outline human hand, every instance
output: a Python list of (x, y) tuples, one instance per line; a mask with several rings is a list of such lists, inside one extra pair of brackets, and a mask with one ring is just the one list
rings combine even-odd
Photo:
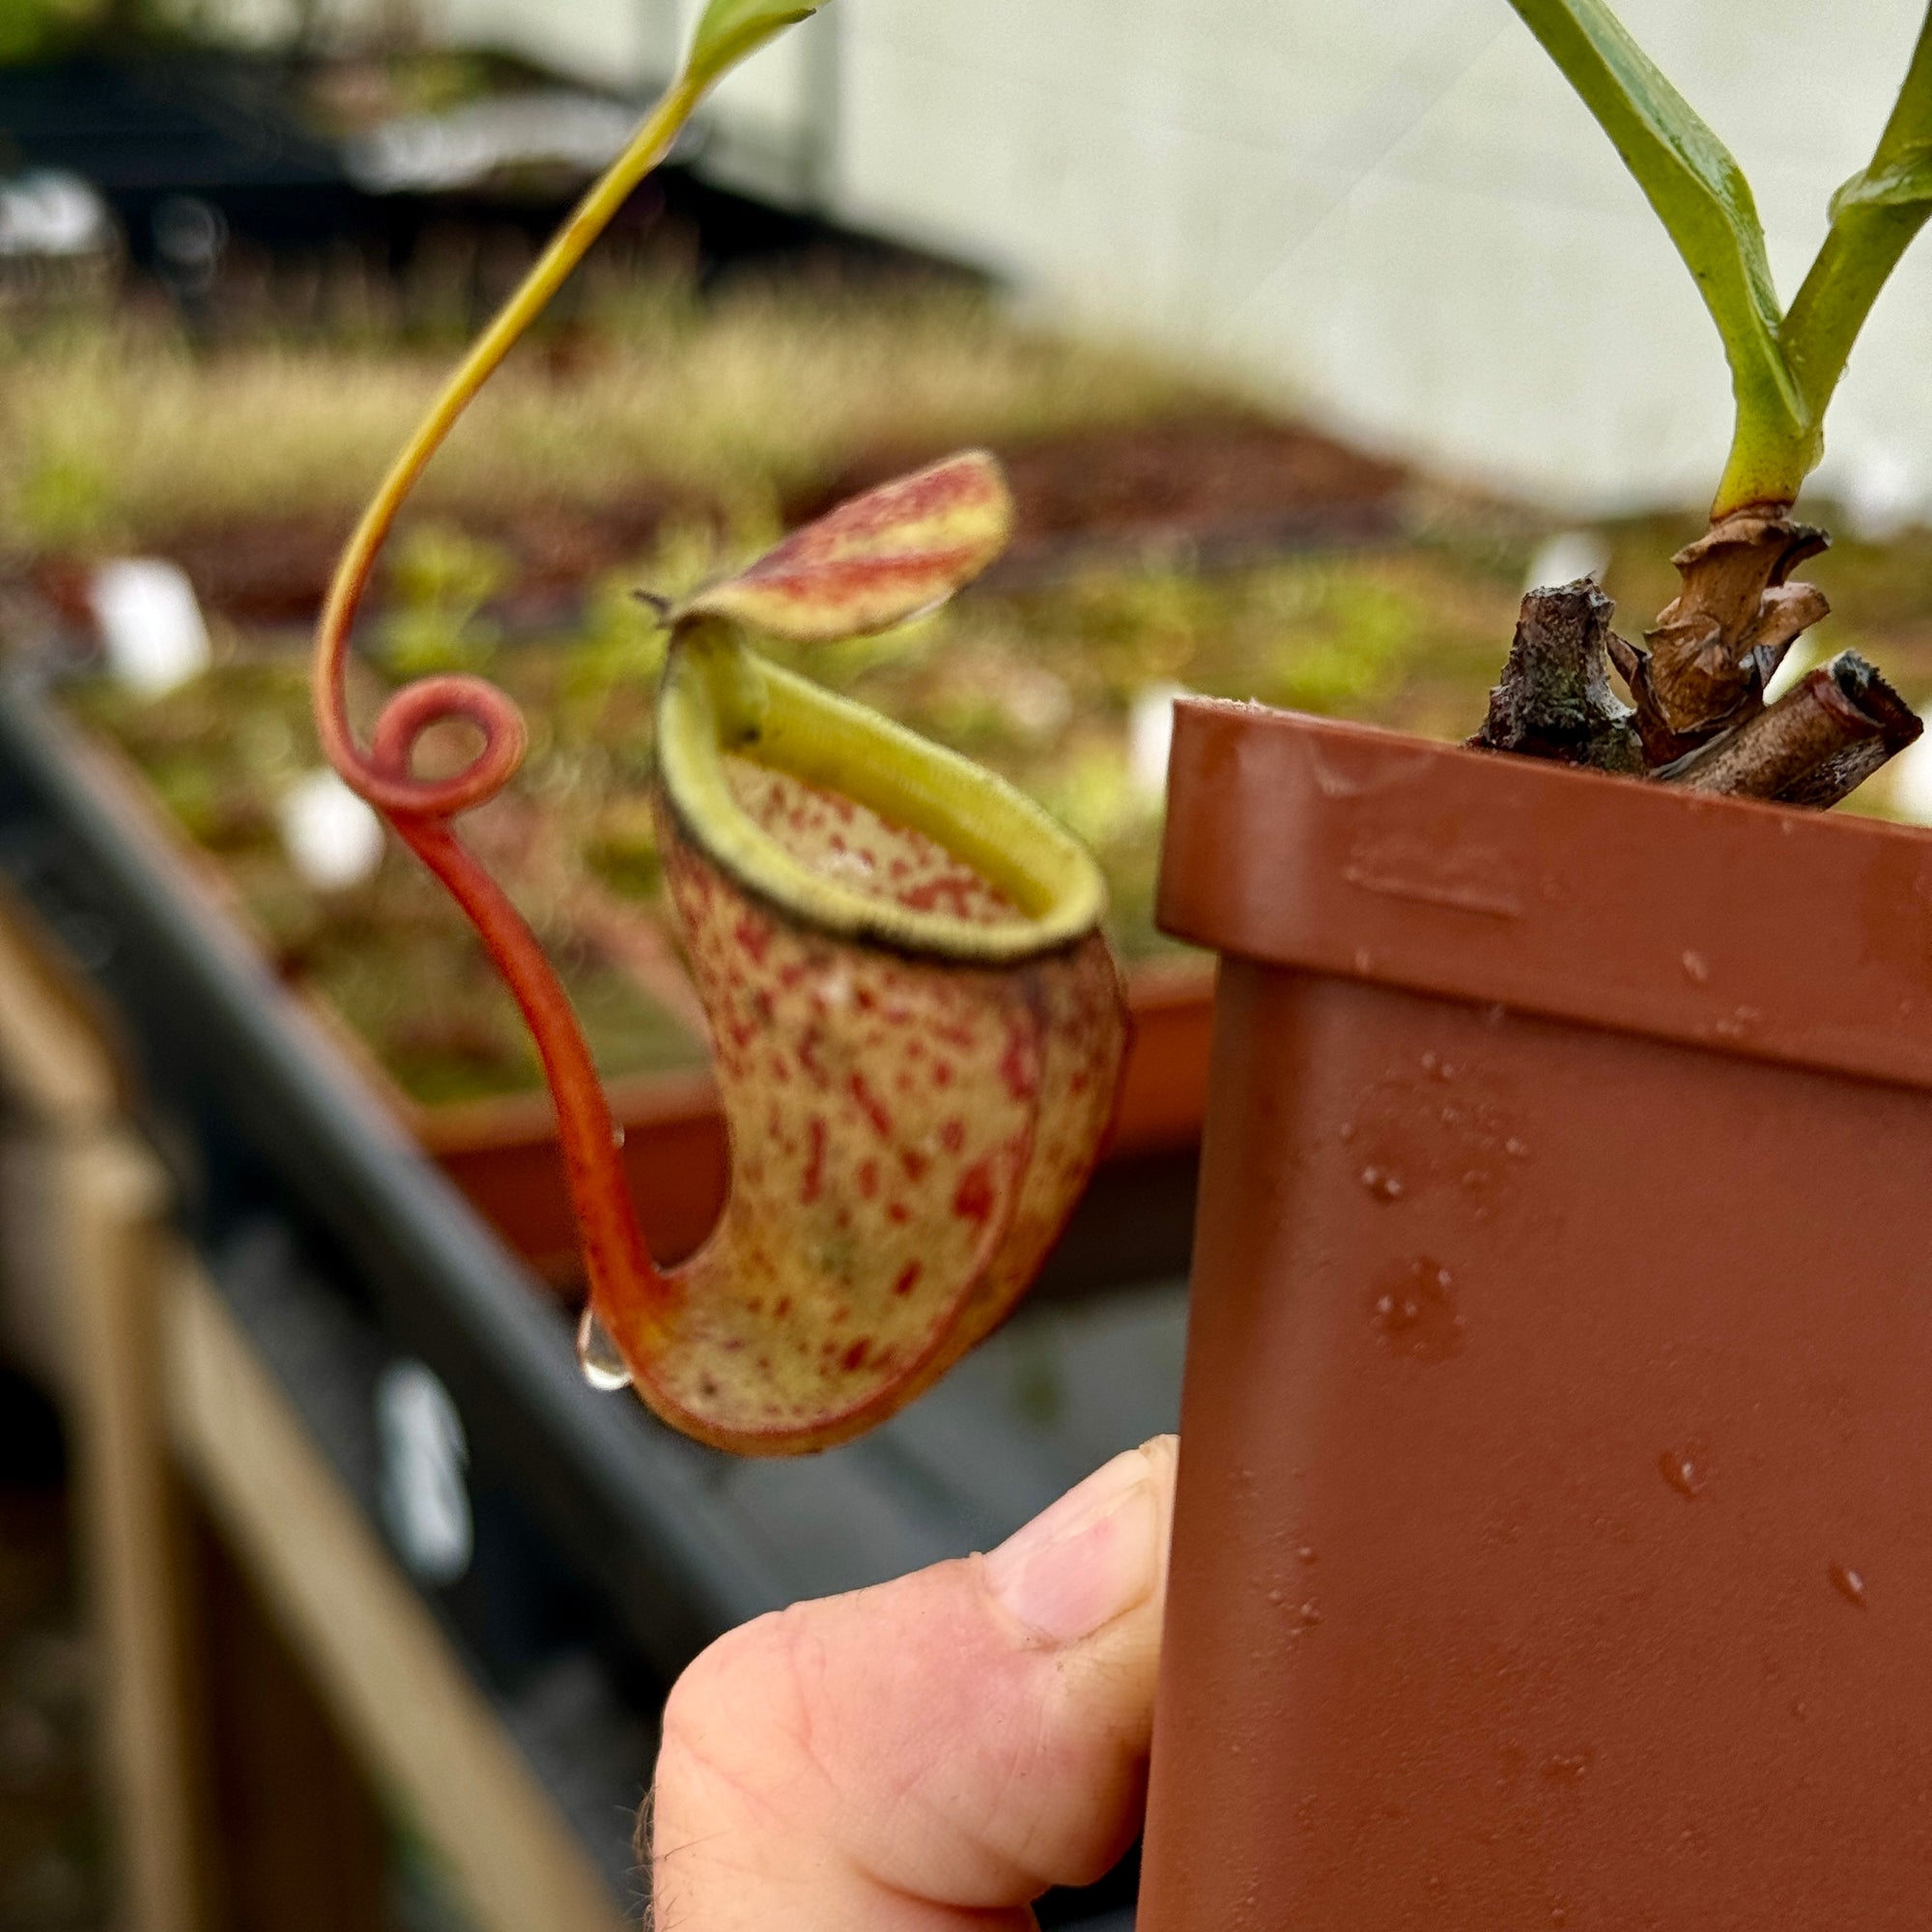
[(1092, 1883), (1133, 1842), (1143, 1806), (1178, 1445), (1163, 1436), (1108, 1463), (990, 1555), (947, 1563), (882, 1586), (769, 1615), (718, 1640), (682, 1676), (668, 1705), (652, 1811), (641, 1828), (660, 1932), (1015, 1932), (1035, 1925), (1029, 1903), (1051, 1886)]

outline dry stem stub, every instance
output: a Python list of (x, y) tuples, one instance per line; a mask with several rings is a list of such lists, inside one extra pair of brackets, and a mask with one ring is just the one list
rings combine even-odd
[(1587, 578), (1563, 587), (1532, 590), (1525, 598), (1501, 683), (1494, 689), (1483, 728), (1470, 742), (1474, 746), (1640, 776), (1647, 768), (1634, 710), (1615, 696), (1607, 676), (1614, 603)]
[[(1484, 726), (1469, 744), (1684, 784), (1701, 790), (1821, 809), (1836, 804), (1922, 733), (1921, 721), (1878, 671), (1856, 652), (1842, 652), (1767, 707), (1766, 686), (1792, 644), (1830, 609), (1817, 585), (1788, 581), (1791, 570), (1828, 546), (1824, 531), (1793, 522), (1775, 504), (1727, 515), (1673, 558), (1684, 585), (1638, 647), (1610, 630), (1614, 607), (1591, 580), (1527, 593), (1503, 678), (1493, 692)], [(1634, 703), (1617, 698), (1606, 673), (1613, 663)]]

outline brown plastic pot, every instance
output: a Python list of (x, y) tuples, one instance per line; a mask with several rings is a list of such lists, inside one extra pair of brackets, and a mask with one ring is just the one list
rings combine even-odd
[(1242, 706), (1190, 702), (1178, 720), (1161, 902), (1163, 924), (1222, 953), (1206, 1135), (1179, 1494), (1140, 1932), (1539, 1932), (1923, 1930), (1932, 1907), (1932, 838), (1909, 829), (1717, 799)]

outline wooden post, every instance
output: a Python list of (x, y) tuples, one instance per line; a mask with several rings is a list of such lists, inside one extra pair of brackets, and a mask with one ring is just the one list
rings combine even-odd
[(32, 945), (30, 921), (0, 900), (0, 1090), (35, 1138), (34, 1211), (43, 1224), (41, 1293), (62, 1318), (62, 1371), (80, 1465), (92, 1609), (104, 1662), (109, 1788), (121, 1862), (125, 1932), (305, 1932), (318, 1923), (377, 1932), (378, 1789), (430, 1841), (481, 1932), (621, 1932), (622, 1917), (601, 1874), (313, 1441), (191, 1252), (166, 1225), (167, 1184), (156, 1159), (127, 1125), (115, 1065), (83, 1006)]
[(168, 1190), (157, 1161), (122, 1122), (119, 1074), (99, 1034), (14, 908), (0, 907), (0, 1077), (32, 1184), (14, 1187), (14, 1211), (33, 1214), (30, 1276), (12, 1285), (33, 1306), (23, 1324), (37, 1334), (66, 1399), (78, 1476), (84, 1572), (90, 1613), (102, 1662), (103, 1777), (115, 1821), (123, 1922), (130, 1932), (210, 1932), (202, 1800), (206, 1789), (188, 1691), (180, 1521), (167, 1447), (156, 1287)]
[(71, 1411), (77, 1423), (87, 1582), (103, 1669), (103, 1709), (126, 1923), (135, 1932), (211, 1932), (214, 1909), (205, 1846), (206, 1774), (199, 1744), (185, 1625), (189, 1587), (182, 1558), (184, 1527), (167, 1435), (156, 1270), (166, 1237), (156, 1223), (166, 1196), (153, 1157), (124, 1135), (104, 1133), (68, 1150), (59, 1174), (77, 1344)]
[(620, 1932), (621, 1917), (605, 1883), (484, 1697), (457, 1661), (432, 1616), (316, 1451), (289, 1403), (198, 1266), (184, 1256), (167, 1285), (164, 1367), (174, 1434), (196, 1489), (363, 1761), (404, 1804), (443, 1859), (475, 1924), (486, 1932)]

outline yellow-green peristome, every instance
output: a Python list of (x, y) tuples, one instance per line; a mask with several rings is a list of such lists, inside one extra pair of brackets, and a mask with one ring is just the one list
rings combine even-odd
[[(741, 886), (800, 923), (832, 934), (879, 943), (908, 953), (980, 965), (1011, 963), (1054, 952), (1094, 930), (1106, 909), (1104, 878), (1088, 849), (1025, 795), (987, 771), (876, 714), (758, 658), (731, 625), (701, 619), (679, 629), (664, 674), (658, 704), (658, 775), (668, 803), (690, 839)], [(864, 806), (881, 818), (923, 835), (980, 874), (1017, 908), (1013, 918), (987, 923), (898, 905), (803, 864), (743, 807), (728, 780), (726, 756), (742, 757)]]

